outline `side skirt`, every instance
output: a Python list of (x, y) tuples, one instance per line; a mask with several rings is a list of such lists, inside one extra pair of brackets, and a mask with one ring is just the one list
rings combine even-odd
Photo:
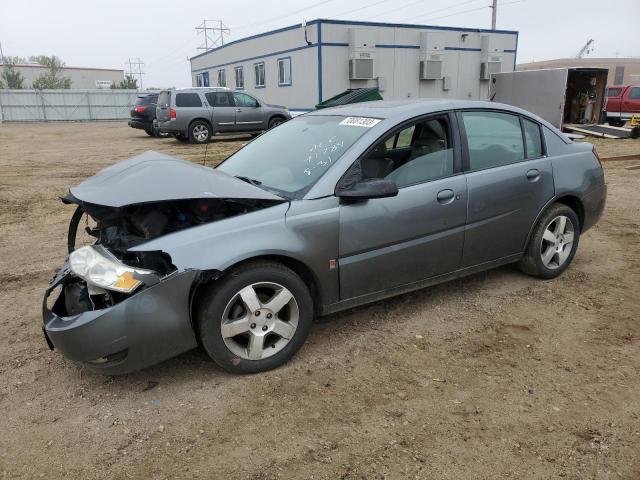
[(504, 265), (516, 262), (522, 258), (523, 253), (519, 253), (491, 261), (461, 269), (445, 274), (406, 284), (386, 290), (372, 293), (344, 300), (331, 304), (323, 306), (321, 312), (321, 316), (327, 315), (359, 306), (417, 290), (463, 277), (483, 271), (492, 269)]

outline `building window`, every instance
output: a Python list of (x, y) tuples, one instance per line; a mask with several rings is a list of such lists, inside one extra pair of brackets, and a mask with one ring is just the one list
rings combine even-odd
[(209, 79), (209, 72), (203, 72), (202, 75), (202, 86), (204, 87), (208, 87), (210, 86)]
[(226, 70), (222, 69), (221, 69), (217, 71), (218, 77), (218, 86), (221, 87), (225, 87), (227, 86), (226, 81)]
[(197, 74), (195, 77), (196, 81), (196, 87), (202, 87), (202, 78), (201, 74)]
[(265, 62), (262, 62), (254, 64), (255, 82), (255, 87), (259, 88), (264, 87), (265, 87)]
[(278, 59), (278, 86), (288, 86), (292, 84), (291, 63), (291, 57), (287, 57)]
[(244, 89), (244, 78), (243, 67), (241, 66), (239, 67), (235, 67), (235, 88), (238, 89)]

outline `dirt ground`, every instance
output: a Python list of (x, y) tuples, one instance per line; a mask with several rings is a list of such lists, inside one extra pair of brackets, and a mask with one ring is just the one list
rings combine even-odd
[[(232, 376), (221, 371), (199, 349), (138, 373), (114, 378), (93, 374), (48, 349), (40, 332), (42, 293), (54, 269), (64, 261), (66, 230), (72, 210), (56, 199), (80, 180), (119, 160), (152, 149), (200, 162), (205, 148), (151, 138), (120, 123), (0, 125), (0, 478), (295, 479), (499, 479), (639, 479), (640, 471), (640, 169), (625, 169), (640, 160), (606, 163), (609, 197), (605, 215), (597, 226), (585, 234), (571, 268), (559, 279), (545, 282), (527, 277), (508, 266), (319, 320), (299, 354), (283, 368), (256, 376)], [(237, 140), (216, 140), (208, 146), (208, 160), (213, 165), (240, 145)], [(640, 141), (620, 147), (600, 142), (600, 155), (640, 153)]]

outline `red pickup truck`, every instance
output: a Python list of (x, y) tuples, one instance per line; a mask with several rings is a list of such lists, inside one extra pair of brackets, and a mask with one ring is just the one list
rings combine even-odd
[(611, 126), (623, 126), (634, 114), (640, 116), (640, 86), (609, 86), (607, 90), (607, 99), (605, 108), (607, 121)]

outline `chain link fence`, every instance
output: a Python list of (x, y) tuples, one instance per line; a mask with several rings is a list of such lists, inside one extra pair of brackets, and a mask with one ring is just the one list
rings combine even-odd
[(61, 121), (123, 120), (129, 117), (130, 109), (138, 95), (146, 92), (140, 92), (136, 90), (80, 89), (65, 89), (63, 90), (0, 90), (0, 122), (26, 122)]

